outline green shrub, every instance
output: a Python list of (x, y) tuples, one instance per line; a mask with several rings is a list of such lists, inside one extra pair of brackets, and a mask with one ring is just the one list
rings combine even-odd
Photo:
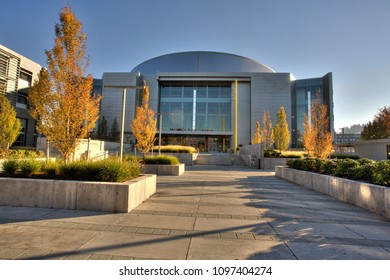
[(17, 160), (13, 159), (8, 159), (10, 160), (5, 160), (2, 165), (4, 173), (7, 175), (15, 175), (16, 173), (19, 169), (19, 162)]
[(303, 160), (302, 161), (302, 170), (309, 171), (314, 171), (318, 169), (316, 169), (317, 167), (317, 160), (313, 158), (307, 158)]
[[(172, 153), (188, 153), (192, 154), (197, 152), (197, 151), (194, 147), (190, 146), (172, 145), (164, 145), (166, 146), (161, 146), (160, 149), (161, 152)], [(154, 152), (158, 152), (159, 148), (158, 146), (154, 146), (153, 149)]]
[(373, 172), (375, 168), (375, 165), (373, 164), (364, 164), (366, 165), (362, 165), (352, 168), (349, 173), (350, 173), (349, 176), (350, 179), (359, 180), (370, 182), (372, 181), (373, 177)]
[(35, 173), (38, 173), (41, 169), (41, 164), (39, 161), (32, 159), (28, 160), (24, 160), (20, 161), (19, 165), (21, 172), (21, 174), (26, 175), (31, 175)]
[(97, 162), (95, 168), (99, 169), (99, 176), (98, 174), (99, 181), (116, 182), (122, 182), (128, 180), (137, 176), (139, 176), (140, 172), (140, 165), (135, 162), (112, 160), (105, 160), (100, 162)]
[(48, 161), (50, 162), (46, 162), (42, 163), (42, 167), (41, 168), (42, 172), (46, 174), (51, 177), (54, 177), (60, 173), (60, 163), (59, 165), (58, 161)]
[(290, 159), (289, 161), (288, 159), (286, 165), (291, 168), (295, 169), (302, 170), (302, 164), (303, 160), (297, 159)]
[(268, 149), (264, 150), (264, 157), (269, 158), (279, 158), (281, 156), (281, 152), (277, 150), (266, 150)]
[(370, 159), (364, 158), (360, 159), (357, 160), (357, 161), (360, 166), (367, 165), (371, 165), (376, 164), (376, 161)]
[(162, 164), (173, 165), (178, 164), (180, 163), (178, 159), (176, 157), (172, 156), (157, 156), (153, 157), (151, 156), (147, 156), (146, 158), (145, 156), (144, 163), (147, 164)]
[[(89, 162), (79, 161), (73, 161), (75, 162), (71, 162), (65, 163), (66, 162), (60, 163), (59, 170), (59, 174), (65, 179), (70, 179), (81, 180), (84, 176), (85, 178), (85, 170), (84, 172), (85, 167), (88, 163)], [(90, 178), (86, 178), (83, 180), (87, 180)]]
[(320, 170), (319, 172), (323, 174), (327, 174), (332, 175), (330, 174), (335, 174), (338, 164), (338, 160), (337, 160), (327, 159), (329, 160), (324, 160), (323, 164), (321, 165)]
[(346, 158), (348, 159), (340, 160), (338, 163), (335, 172), (336, 175), (342, 177), (350, 177), (354, 174), (353, 173), (352, 169), (358, 166), (359, 166), (359, 164), (356, 160), (350, 159)]
[(373, 170), (372, 177), (372, 182), (375, 184), (386, 186), (390, 186), (390, 160), (386, 160), (388, 161), (381, 161), (376, 164)]
[(332, 154), (330, 157), (330, 158), (335, 159), (354, 159), (356, 160), (360, 158), (360, 157), (356, 155), (346, 154)]
[(59, 173), (67, 179), (89, 181), (122, 182), (133, 178), (139, 176), (141, 169), (139, 161), (130, 161), (132, 160), (124, 161), (120, 161), (117, 159), (105, 159), (103, 160), (94, 162), (80, 161), (68, 163), (64, 163), (59, 166)]

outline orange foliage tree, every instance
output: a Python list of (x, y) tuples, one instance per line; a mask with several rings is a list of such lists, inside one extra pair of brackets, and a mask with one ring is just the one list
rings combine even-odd
[(332, 151), (333, 146), (332, 143), (332, 135), (329, 129), (329, 118), (327, 114), (327, 106), (321, 102), (319, 94), (317, 94), (316, 101), (311, 105), (310, 114), (310, 119), (308, 115), (305, 115), (304, 122), (304, 132), (302, 140), (305, 149), (310, 157), (312, 157), (324, 159), (329, 157)]
[(256, 125), (256, 126), (254, 134), (252, 138), (251, 144), (257, 144), (261, 143), (261, 133), (260, 124), (257, 120)]
[(272, 122), (271, 119), (269, 110), (263, 113), (263, 128), (261, 131), (262, 142), (266, 143), (265, 144), (265, 149), (271, 149), (274, 142), (274, 138)]
[(93, 129), (99, 116), (99, 96), (91, 94), (92, 89), (93, 79), (90, 74), (86, 74), (89, 63), (89, 57), (85, 55), (86, 49), (86, 36), (82, 29), (82, 25), (72, 12), (69, 6), (66, 6), (61, 9), (60, 15), (60, 23), (55, 25), (55, 40), (53, 49), (46, 52), (48, 67), (40, 72), (39, 79), (34, 81), (34, 84), (29, 93), (28, 98), (31, 106), (30, 113), (37, 121), (37, 131), (45, 135), (48, 141), (53, 144), (64, 157), (68, 161), (82, 138), (85, 138)]
[(143, 154), (144, 157), (150, 150), (153, 146), (155, 140), (155, 136), (157, 131), (155, 113), (152, 109), (149, 108), (149, 88), (145, 82), (144, 89), (142, 99), (142, 104), (136, 108), (136, 117), (131, 125), (131, 129), (137, 141), (136, 146)]

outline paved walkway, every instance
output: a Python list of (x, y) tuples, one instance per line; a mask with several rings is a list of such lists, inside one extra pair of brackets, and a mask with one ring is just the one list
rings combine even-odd
[(158, 177), (158, 193), (130, 213), (125, 214), (1, 206), (0, 211), (0, 259), (163, 259), (286, 259), (390, 259), (390, 220), (275, 177), (272, 172), (262, 172), (241, 167), (196, 166), (188, 168), (185, 174), (179, 177)]

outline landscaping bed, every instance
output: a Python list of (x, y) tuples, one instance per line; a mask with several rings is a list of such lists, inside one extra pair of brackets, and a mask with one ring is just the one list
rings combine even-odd
[[(162, 155), (174, 156), (174, 157), (178, 158), (179, 162), (183, 163), (187, 166), (193, 166), (198, 155), (197, 150), (193, 147), (187, 146), (171, 145), (167, 145), (165, 146), (161, 146), (160, 149)], [(158, 146), (156, 146), (152, 148), (154, 153), (158, 152)]]
[(156, 192), (156, 175), (141, 175), (141, 165), (139, 161), (130, 160), (119, 161), (115, 159), (109, 159), (96, 162), (81, 161), (69, 163), (54, 162), (44, 163), (34, 160), (8, 160), (2, 163), (4, 171), (0, 174), (0, 205), (53, 208), (62, 209), (85, 210), (117, 212), (122, 212), (126, 213), (130, 211)]
[(171, 176), (178, 176), (182, 175), (185, 171), (185, 164), (179, 162), (179, 161), (176, 157), (172, 156), (158, 156), (154, 157), (145, 157), (144, 161), (143, 170), (144, 173), (147, 174), (168, 175)]
[(94, 162), (84, 161), (76, 161), (67, 163), (59, 161), (42, 162), (35, 159), (25, 159), (17, 160), (13, 159), (7, 160), (2, 163), (3, 170), (0, 174), (0, 177), (18, 177), (25, 178), (46, 179), (67, 180), (90, 181), (115, 182), (124, 182), (140, 176), (141, 172), (141, 162), (132, 158), (122, 161), (114, 158)]
[(292, 159), (287, 162), (287, 166), (294, 169), (314, 172), (316, 173), (330, 175), (358, 181), (384, 186), (390, 186), (390, 160), (377, 162), (369, 159), (360, 159), (356, 160), (347, 158), (348, 159), (318, 159), (308, 158), (306, 159)]

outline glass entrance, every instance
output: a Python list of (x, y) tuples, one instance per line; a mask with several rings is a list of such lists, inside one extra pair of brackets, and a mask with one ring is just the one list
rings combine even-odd
[(162, 135), (162, 145), (178, 145), (191, 146), (195, 148), (200, 152), (230, 152), (230, 140), (231, 136), (192, 136), (176, 135), (166, 136)]

